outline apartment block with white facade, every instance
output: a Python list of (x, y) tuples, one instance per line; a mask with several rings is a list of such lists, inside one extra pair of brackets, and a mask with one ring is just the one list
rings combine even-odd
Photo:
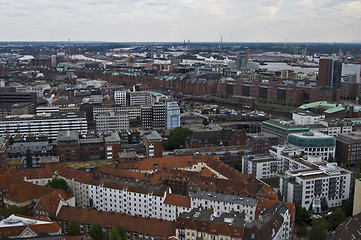
[(270, 178), (277, 177), (279, 173), (283, 172), (283, 162), (281, 159), (277, 159), (270, 155), (260, 155), (256, 156), (250, 155), (251, 156), (246, 156), (242, 157), (242, 173), (247, 174), (255, 174), (257, 179)]
[(114, 96), (115, 104), (121, 106), (128, 106), (130, 105), (129, 100), (130, 102), (130, 95), (129, 90), (125, 90), (121, 91), (116, 91), (114, 92)]
[(213, 209), (215, 218), (224, 213), (233, 212), (231, 211), (242, 213), (240, 212), (244, 212), (246, 221), (250, 221), (254, 220), (256, 216), (256, 212), (257, 200), (249, 197), (226, 194), (207, 192), (201, 191), (197, 191), (190, 194), (191, 200), (191, 209), (198, 208)]
[(326, 117), (323, 115), (315, 114), (311, 112), (297, 112), (292, 114), (292, 118), (294, 122), (295, 125), (308, 125), (319, 124), (321, 120), (322, 120)]
[(351, 121), (341, 120), (324, 120), (320, 121), (320, 124), (326, 127), (327, 127), (327, 132), (323, 132), (326, 134), (330, 136), (336, 136), (341, 134), (350, 133), (352, 132), (352, 123)]
[(0, 135), (28, 134), (32, 134), (36, 135), (41, 134), (47, 134), (49, 140), (55, 140), (59, 131), (76, 130), (84, 134), (86, 133), (88, 128), (85, 113), (81, 112), (75, 113), (62, 113), (56, 112), (56, 113), (36, 115), (11, 115), (6, 117), (0, 121)]
[(343, 201), (347, 200), (350, 196), (351, 176), (351, 172), (342, 168), (338, 167), (336, 163), (325, 163), (321, 164), (314, 164), (306, 168), (298, 170), (292, 170), (286, 171), (285, 175), (280, 177), (280, 188), (285, 201), (297, 203), (308, 210), (318, 213), (328, 211), (329, 208), (342, 206)]

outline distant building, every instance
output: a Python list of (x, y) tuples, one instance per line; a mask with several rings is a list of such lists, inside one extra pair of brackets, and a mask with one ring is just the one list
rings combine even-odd
[(342, 62), (338, 60), (328, 59), (320, 59), (319, 66), (319, 71), (318, 86), (329, 86), (337, 88), (340, 88), (341, 84), (342, 63)]
[(171, 101), (165, 103), (166, 113), (166, 129), (172, 129), (180, 126), (180, 108), (177, 102), (173, 101)]
[(79, 133), (76, 131), (61, 131), (63, 132), (59, 132), (57, 137), (56, 152), (57, 156), (59, 156), (59, 161), (62, 162), (80, 161), (80, 152), (79, 137)]
[(343, 223), (339, 224), (335, 231), (329, 233), (327, 237), (328, 240), (343, 240), (356, 239), (360, 239), (361, 219), (361, 213), (359, 213), (355, 215), (346, 219)]
[(277, 176), (284, 171), (283, 165), (283, 161), (281, 159), (277, 159), (269, 155), (262, 155), (254, 156), (250, 155), (252, 156), (244, 156), (242, 159), (242, 173), (247, 174), (255, 174), (256, 178), (260, 179), (267, 178), (272, 178)]
[(306, 125), (319, 124), (322, 119), (324, 119), (325, 115), (315, 114), (311, 112), (298, 112), (292, 114), (292, 118), (294, 122), (295, 125), (302, 125), (302, 126)]
[(99, 114), (95, 116), (96, 130), (96, 131), (100, 133), (104, 133), (110, 131), (118, 131), (122, 129), (128, 129), (129, 127), (129, 115), (125, 113), (116, 111), (112, 112)]
[(50, 141), (51, 140), (55, 140), (59, 131), (72, 130), (76, 130), (80, 132), (85, 134), (87, 131), (87, 123), (84, 112), (80, 112), (78, 113), (56, 113), (41, 115), (28, 115), (12, 116), (8, 116), (4, 119), (0, 121), (0, 135), (14, 135), (19, 133), (22, 134), (47, 134)]
[(166, 126), (166, 111), (165, 104), (161, 102), (157, 102), (152, 105), (153, 111), (153, 117), (152, 128), (155, 129), (164, 129)]
[(112, 160), (117, 159), (119, 154), (121, 151), (121, 140), (119, 135), (118, 132), (113, 132), (109, 134), (107, 134), (104, 136), (104, 140), (106, 155), (106, 159), (108, 160)]

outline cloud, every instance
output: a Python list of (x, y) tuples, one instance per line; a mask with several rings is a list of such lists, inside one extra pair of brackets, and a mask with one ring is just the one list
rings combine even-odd
[(181, 41), (186, 38), (195, 41), (218, 41), (221, 35), (227, 41), (283, 41), (286, 37), (290, 41), (351, 41), (355, 39), (361, 39), (361, 31), (355, 31), (355, 27), (361, 25), (361, 2), (353, 0), (253, 0), (138, 0), (65, 0), (61, 1), (27, 0), (8, 1), (0, 0), (0, 26), (3, 31), (0, 40), (48, 40), (51, 31), (55, 40), (65, 40), (69, 38), (76, 40), (133, 41)]

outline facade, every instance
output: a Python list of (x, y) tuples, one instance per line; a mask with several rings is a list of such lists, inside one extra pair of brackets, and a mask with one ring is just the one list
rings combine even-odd
[(166, 126), (166, 111), (165, 104), (161, 102), (157, 102), (152, 105), (153, 111), (153, 117), (152, 128), (155, 129), (164, 129)]
[(300, 206), (316, 213), (327, 212), (330, 208), (342, 206), (343, 201), (347, 200), (350, 196), (351, 176), (351, 172), (347, 170), (337, 167), (337, 163), (324, 163), (322, 164), (317, 164), (309, 165), (307, 168), (299, 170), (292, 170), (286, 171), (285, 175), (280, 177), (280, 188), (285, 201), (300, 204)]
[(142, 106), (141, 109), (141, 125), (142, 127), (147, 129), (151, 129), (153, 124), (153, 107), (150, 105), (146, 105), (148, 106)]
[(131, 106), (113, 107), (103, 106), (97, 107), (97, 106), (93, 108), (93, 112), (94, 120), (97, 115), (105, 113), (115, 112), (115, 111), (119, 113), (119, 114), (123, 113), (124, 114), (128, 114), (129, 118), (129, 120), (133, 120), (140, 119), (141, 117), (141, 107), (139, 106)]
[(249, 197), (232, 195), (228, 194), (214, 193), (202, 191), (197, 191), (190, 194), (191, 200), (191, 209), (213, 209), (213, 217), (219, 217), (223, 213), (228, 213), (233, 212), (242, 213), (242, 211), (245, 215), (244, 217), (245, 221), (249, 222), (256, 219), (256, 212), (257, 200)]
[(56, 153), (58, 157), (59, 155), (59, 161), (61, 162), (65, 162), (80, 161), (81, 158), (79, 140), (79, 132), (77, 131), (62, 131), (58, 133), (56, 148)]
[(172, 129), (180, 126), (180, 108), (177, 102), (173, 101), (171, 101), (165, 103), (166, 113), (166, 129)]
[(322, 119), (324, 119), (325, 116), (323, 115), (315, 114), (311, 112), (298, 112), (292, 114), (292, 118), (294, 122), (295, 125), (308, 125), (319, 124)]
[(87, 132), (87, 122), (84, 113), (81, 112), (77, 113), (56, 113), (41, 115), (30, 115), (12, 116), (8, 116), (4, 119), (0, 121), (0, 135), (12, 135), (20, 133), (21, 134), (47, 134), (50, 141), (51, 140), (55, 140), (59, 131), (76, 130), (84, 134)]
[(278, 145), (279, 141), (279, 137), (275, 135), (267, 133), (259, 133), (255, 134), (247, 134), (247, 147), (251, 149), (254, 154), (264, 154), (268, 152), (270, 147), (276, 145)]
[(124, 90), (122, 91), (116, 91), (114, 92), (114, 96), (115, 104), (121, 106), (128, 106), (130, 105), (129, 92), (129, 91)]
[(342, 163), (348, 165), (355, 165), (361, 158), (361, 132), (353, 132), (351, 133), (347, 133), (339, 135), (335, 137), (336, 141), (336, 158)]
[(157, 157), (162, 157), (162, 138), (158, 133), (157, 131), (153, 130), (152, 129), (151, 133), (144, 136), (144, 142), (146, 149), (146, 156), (150, 158)]
[(297, 133), (308, 132), (310, 127), (297, 125), (290, 123), (284, 121), (271, 119), (266, 121), (262, 122), (262, 133), (267, 133), (271, 134), (276, 135), (279, 137), (279, 142), (280, 144), (284, 144), (287, 140), (288, 134), (293, 133)]
[(128, 129), (129, 127), (129, 117), (127, 113), (120, 112), (114, 111), (116, 112), (112, 112), (99, 114), (95, 116), (96, 130), (97, 132), (102, 133), (113, 131), (118, 131), (122, 129)]
[(350, 133), (353, 131), (352, 127), (352, 123), (351, 121), (339, 120), (333, 120), (329, 121), (325, 120), (319, 121), (321, 122), (319, 123), (327, 128), (327, 131), (325, 132), (324, 133), (331, 136), (337, 136), (337, 135)]
[(106, 159), (108, 160), (112, 160), (117, 159), (119, 154), (121, 151), (121, 140), (119, 135), (118, 132), (111, 132), (110, 134), (106, 134), (104, 137), (104, 141), (106, 154)]
[(358, 196), (360, 196), (361, 192), (361, 179), (359, 178), (360, 179), (355, 179), (355, 185), (354, 196), (353, 211), (353, 215), (360, 214), (361, 212), (361, 202)]
[(334, 137), (322, 133), (316, 132), (306, 132), (304, 133), (295, 133), (289, 134), (287, 139), (287, 143), (302, 148), (305, 154), (313, 156), (320, 156), (323, 161), (327, 161), (330, 157), (335, 158), (336, 141)]
[(320, 59), (319, 66), (319, 71), (318, 86), (329, 86), (337, 88), (340, 88), (341, 84), (342, 63), (342, 62), (338, 60), (328, 59)]
[(247, 174), (255, 174), (256, 178), (260, 179), (277, 177), (279, 173), (281, 173), (284, 171), (283, 166), (283, 161), (280, 159), (275, 159), (274, 157), (267, 155), (260, 155), (256, 156), (246, 156), (242, 157), (242, 173)]

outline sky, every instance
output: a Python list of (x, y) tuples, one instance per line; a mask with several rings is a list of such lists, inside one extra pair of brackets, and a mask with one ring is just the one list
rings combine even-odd
[(354, 42), (361, 42), (361, 0), (355, 0), (60, 0), (0, 0), (0, 41), (69, 41), (102, 41), (125, 42), (182, 42), (186, 40), (193, 42), (218, 42), (222, 36), (224, 42)]

